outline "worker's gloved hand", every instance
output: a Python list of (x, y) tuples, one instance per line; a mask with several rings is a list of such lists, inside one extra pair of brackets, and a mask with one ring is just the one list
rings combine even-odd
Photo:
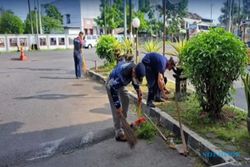
[(121, 106), (120, 109), (119, 107), (116, 111), (119, 118), (120, 117), (123, 115)]

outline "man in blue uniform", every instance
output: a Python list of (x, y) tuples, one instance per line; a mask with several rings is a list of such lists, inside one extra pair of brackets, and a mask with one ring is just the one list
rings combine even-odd
[(120, 61), (117, 65), (113, 70), (109, 76), (109, 78), (106, 83), (106, 87), (109, 100), (112, 112), (115, 131), (115, 139), (118, 141), (126, 141), (126, 137), (122, 128), (120, 120), (120, 115), (123, 114), (127, 118), (127, 114), (129, 105), (129, 98), (128, 91), (125, 87), (132, 81), (132, 84), (137, 93), (138, 97), (138, 100), (142, 101), (142, 94), (139, 86), (142, 81), (144, 76), (145, 76), (145, 68), (144, 66), (141, 62), (137, 65), (132, 62)]
[(75, 38), (73, 42), (74, 44), (74, 50), (73, 55), (74, 59), (75, 71), (76, 78), (79, 79), (81, 77), (82, 71), (82, 54), (83, 40), (84, 36), (83, 32), (80, 32), (77, 38)]
[(150, 107), (155, 107), (155, 105), (153, 103), (154, 98), (158, 91), (159, 90), (160, 90), (164, 98), (167, 98), (167, 94), (168, 92), (165, 87), (164, 76), (164, 71), (165, 73), (166, 69), (171, 70), (176, 66), (172, 57), (168, 60), (166, 57), (161, 55), (157, 53), (147, 53), (142, 60), (142, 62), (145, 66), (146, 72), (146, 77), (148, 85), (148, 90), (147, 105)]

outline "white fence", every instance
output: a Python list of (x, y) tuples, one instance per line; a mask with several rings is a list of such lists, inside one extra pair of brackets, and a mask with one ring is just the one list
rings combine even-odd
[(76, 35), (59, 34), (39, 35), (34, 35), (28, 34), (18, 35), (10, 34), (4, 35), (6, 34), (0, 34), (0, 52), (9, 51), (15, 51), (17, 50), (19, 46), (23, 46), (25, 50), (31, 49), (32, 46), (36, 45), (38, 49), (43, 49), (41, 50), (50, 49), (58, 49), (69, 48), (73, 48), (73, 39), (78, 36)]

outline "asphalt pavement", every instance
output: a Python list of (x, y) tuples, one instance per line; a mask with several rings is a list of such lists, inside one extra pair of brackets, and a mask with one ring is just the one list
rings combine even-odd
[[(72, 52), (72, 50), (59, 50), (57, 51), (42, 51), (25, 53), (29, 56), (29, 61), (18, 61), (19, 53), (15, 52), (1, 54), (0, 59), (0, 107), (0, 167), (13, 166), (102, 166), (167, 166), (193, 166), (195, 158), (191, 157), (187, 158), (179, 156), (177, 152), (168, 148), (161, 140), (157, 139), (151, 144), (141, 140), (135, 150), (129, 150), (126, 143), (118, 143), (114, 141), (112, 131), (113, 124), (105, 89), (103, 86), (87, 78), (75, 79)], [(97, 65), (103, 62), (96, 57), (94, 49), (84, 51), (89, 68), (94, 66), (94, 60), (97, 60)], [(129, 114), (129, 120), (133, 120), (133, 114)]]

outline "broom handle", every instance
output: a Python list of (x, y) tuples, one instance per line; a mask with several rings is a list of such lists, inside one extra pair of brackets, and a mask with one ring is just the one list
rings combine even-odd
[(185, 139), (184, 134), (182, 127), (181, 119), (179, 106), (177, 100), (178, 99), (175, 100), (176, 104), (177, 111), (179, 123), (181, 136), (183, 145), (184, 149), (183, 147), (184, 151), (184, 155), (186, 155), (188, 151), (187, 152), (187, 147)]
[(164, 141), (167, 141), (167, 138), (161, 131), (154, 123), (144, 112), (144, 115), (150, 122), (158, 132)]
[(142, 102), (140, 101), (138, 101), (138, 112), (137, 110), (138, 119), (141, 115), (142, 111)]

